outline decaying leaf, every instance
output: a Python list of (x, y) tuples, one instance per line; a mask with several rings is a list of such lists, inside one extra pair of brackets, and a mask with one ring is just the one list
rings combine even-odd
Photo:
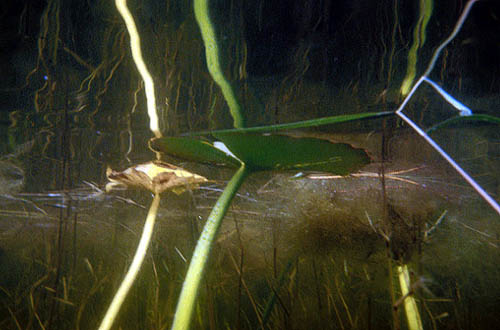
[(108, 192), (119, 187), (127, 188), (128, 187), (136, 187), (146, 189), (156, 193), (160, 193), (166, 190), (171, 190), (178, 195), (187, 189), (194, 189), (198, 187), (198, 184), (209, 181), (205, 177), (192, 173), (181, 168), (168, 163), (157, 160), (150, 162), (137, 165), (120, 172), (115, 171), (108, 167), (106, 173), (107, 177), (110, 182), (106, 185), (106, 191)]

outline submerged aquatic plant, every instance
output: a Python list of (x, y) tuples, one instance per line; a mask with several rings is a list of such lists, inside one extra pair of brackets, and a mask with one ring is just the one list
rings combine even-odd
[(154, 161), (149, 163), (137, 165), (122, 172), (117, 172), (108, 168), (107, 175), (109, 182), (106, 186), (106, 191), (108, 192), (119, 187), (137, 187), (149, 190), (155, 194), (147, 216), (141, 238), (138, 245), (137, 250), (129, 269), (104, 317), (99, 329), (104, 330), (110, 328), (140, 269), (148, 248), (153, 232), (154, 225), (160, 201), (160, 194), (166, 190), (170, 190), (178, 194), (188, 189), (194, 189), (198, 184), (208, 181), (204, 177), (189, 172), (176, 166), (160, 161)]
[[(156, 138), (150, 142), (155, 150), (192, 160), (227, 164), (238, 169), (215, 205), (206, 223), (193, 255), (178, 303), (174, 321), (174, 328), (188, 328), (212, 245), (233, 197), (246, 177), (253, 172), (268, 170), (319, 170), (345, 175), (357, 170), (370, 161), (365, 151), (342, 143), (335, 144), (315, 139), (299, 139), (277, 134), (277, 131), (331, 124), (395, 115), (391, 112), (367, 113), (321, 118), (310, 121), (251, 128), (243, 128), (244, 124), (243, 108), (239, 105), (235, 92), (223, 76), (219, 61), (218, 47), (212, 24), (208, 16), (207, 1), (195, 1), (195, 10), (205, 44), (208, 68), (214, 79), (220, 86), (230, 108), (235, 129), (196, 133), (192, 134), (211, 141), (190, 138), (168, 137), (163, 138), (159, 128), (154, 95), (154, 86), (140, 53), (140, 42), (130, 14), (125, 8), (125, 1), (117, 0), (117, 5), (127, 25), (130, 35), (133, 57), (145, 83), (150, 124), (150, 128)], [(182, 190), (182, 186), (194, 186), (207, 180), (199, 175), (184, 172), (176, 166), (162, 163), (157, 159), (151, 163), (134, 166), (123, 172), (108, 171), (108, 177), (111, 182), (110, 188), (122, 185), (135, 185), (151, 190), (155, 194), (136, 256), (128, 273), (101, 325), (101, 329), (108, 329), (116, 316), (119, 308), (132, 284), (142, 262), (153, 230), (155, 213), (159, 203), (159, 194), (166, 189)], [(435, 89), (444, 99), (458, 109), (461, 115), (466, 116), (472, 112), (428, 77), (440, 52), (458, 31), (474, 1), (470, 1), (451, 36), (437, 50), (426, 73), (418, 80), (396, 113), (407, 122), (428, 141), (433, 141), (408, 118), (402, 112), (410, 98), (421, 83), (425, 82)], [(416, 329), (420, 326), (417, 307), (411, 307), (411, 286), (407, 274), (407, 265), (403, 264), (398, 269), (401, 280), (400, 285), (404, 296), (405, 306), (408, 301), (407, 315), (411, 323), (410, 328)], [(229, 155), (216, 148), (212, 139), (222, 140), (229, 151)], [(270, 317), (278, 294), (272, 296), (264, 317)], [(352, 314), (343, 298), (342, 299), (351, 326), (355, 324)], [(341, 298), (341, 286), (336, 279), (335, 288)], [(285, 273), (292, 269), (289, 263)], [(488, 121), (496, 121), (494, 117)], [(366, 225), (363, 230), (370, 229)], [(299, 154), (294, 156), (296, 150)]]
[[(355, 152), (350, 156), (343, 157), (360, 159), (361, 163), (353, 166), (354, 170), (370, 160), (363, 153), (363, 149), (346, 144), (318, 142), (326, 147), (321, 158), (283, 163), (284, 158), (279, 155), (274, 155), (261, 164), (259, 158), (260, 145), (275, 141), (274, 149), (279, 149), (281, 141), (289, 146), (288, 153), (293, 153), (293, 142), (313, 149), (316, 142), (287, 136), (286, 129), (298, 129), (343, 121), (340, 116), (312, 120), (307, 123), (295, 123), (228, 131), (194, 133), (188, 134), (196, 138), (170, 137), (155, 139), (150, 143), (155, 150), (193, 161), (227, 165), (237, 171), (242, 164), (239, 160), (214, 147), (218, 140), (223, 140), (237, 158), (246, 159), (247, 173), (262, 169), (277, 171), (288, 169), (301, 172), (308, 169), (307, 164), (314, 163), (319, 168), (335, 172), (335, 164), (343, 164), (336, 175), (303, 174), (292, 179), (286, 174), (260, 174), (247, 179), (245, 189), (251, 189), (255, 183), (270, 176), (283, 178), (283, 189), (277, 192), (271, 184), (267, 194), (240, 191), (241, 203), (235, 204), (232, 213), (236, 225), (239, 220), (245, 240), (236, 243), (231, 239), (240, 234), (222, 227), (223, 233), (212, 232), (213, 244), (224, 249), (213, 248), (210, 254), (210, 242), (205, 239), (203, 247), (205, 260), (211, 255), (205, 271), (195, 272), (197, 282), (203, 283), (197, 300), (195, 286), (185, 284), (191, 291), (190, 297), (194, 303), (195, 318), (191, 321), (194, 327), (214, 328), (226, 325), (236, 328), (256, 327), (268, 328), (289, 326), (296, 328), (320, 328), (325, 321), (339, 328), (353, 328), (364, 329), (377, 323), (387, 327), (392, 309), (397, 309), (393, 318), (404, 317), (407, 303), (413, 301), (417, 303), (408, 316), (419, 314), (424, 326), (458, 328), (472, 324), (478, 312), (477, 306), (481, 306), (481, 319), (495, 319), (496, 298), (498, 273), (497, 260), (498, 241), (495, 237), (497, 217), (482, 218), (480, 203), (468, 192), (464, 194), (447, 194), (447, 202), (461, 211), (452, 210), (445, 216), (438, 217), (437, 212), (429, 212), (428, 216), (415, 219), (409, 209), (424, 209), (420, 195), (414, 195), (399, 182), (420, 182), (414, 177), (396, 174), (387, 168), (374, 170), (370, 173), (357, 173), (346, 179), (343, 175), (348, 172), (349, 162), (342, 163), (342, 155), (335, 152), (336, 157), (328, 157), (327, 152), (335, 149)], [(87, 328), (95, 324), (95, 310), (104, 312), (116, 286), (115, 280), (123, 279), (121, 270), (128, 268), (128, 259), (122, 255), (134, 251), (135, 231), (144, 224), (141, 219), (136, 227), (128, 222), (131, 217), (143, 219), (142, 211), (136, 213), (122, 205), (110, 214), (107, 210), (117, 199), (113, 196), (105, 196), (97, 186), (89, 193), (89, 189), (73, 190), (72, 182), (80, 182), (80, 170), (92, 173), (92, 178), (103, 174), (104, 170), (99, 174), (95, 167), (88, 166), (88, 160), (103, 160), (101, 156), (97, 157), (91, 141), (88, 137), (78, 138), (79, 130), (74, 130), (90, 123), (94, 130), (109, 129), (111, 121), (113, 128), (124, 123), (128, 124), (129, 153), (136, 138), (132, 120), (140, 116), (133, 110), (142, 106), (140, 96), (145, 85), (128, 79), (136, 77), (126, 69), (128, 49), (125, 29), (116, 28), (122, 22), (114, 18), (103, 20), (105, 27), (96, 22), (87, 28), (100, 32), (92, 39), (102, 37), (102, 54), (95, 56), (101, 44), (93, 44), (78, 57), (75, 52), (65, 58), (61, 54), (70, 54), (70, 48), (77, 52), (81, 52), (80, 35), (85, 29), (71, 30), (66, 24), (68, 17), (75, 26), (81, 26), (83, 16), (96, 14), (85, 10), (86, 15), (73, 16), (74, 11), (66, 11), (65, 2), (47, 1), (47, 8), (42, 17), (39, 38), (39, 49), (40, 87), (36, 92), (34, 112), (40, 112), (39, 121), (34, 120), (29, 110), (32, 106), (15, 111), (19, 119), (26, 115), (28, 125), (36, 127), (42, 119), (49, 126), (42, 129), (41, 136), (47, 143), (43, 146), (42, 157), (52, 157), (69, 148), (64, 160), (85, 159), (81, 166), (61, 166), (61, 172), (66, 171), (68, 175), (38, 176), (38, 161), (34, 167), (30, 153), (24, 168), (16, 160), (3, 164), (7, 172), (7, 180), (2, 181), (3, 193), (14, 194), (17, 200), (16, 209), (11, 211), (5, 205), (6, 198), (2, 200), (2, 209), (0, 261), (3, 270), (0, 279), (2, 306), (0, 328)], [(166, 114), (160, 114), (159, 121), (168, 117), (166, 131), (170, 134), (197, 129), (214, 129), (227, 122), (217, 109), (226, 109), (216, 83), (205, 83), (210, 77), (199, 59), (203, 51), (199, 36), (192, 33), (197, 30), (189, 4), (174, 1), (158, 2), (170, 7), (166, 10), (157, 11), (159, 15), (176, 17), (162, 26), (151, 24), (138, 28), (148, 37), (149, 28), (154, 30), (153, 40), (142, 39), (146, 56), (153, 54), (155, 61), (147, 65), (162, 84), (155, 89), (159, 94), (157, 108), (166, 110)], [(198, 238), (198, 222), (205, 218), (204, 210), (211, 207), (219, 192), (219, 188), (205, 187), (206, 189), (196, 194), (196, 208), (192, 223), (194, 240), (190, 240), (177, 233), (167, 232), (153, 245), (154, 249), (150, 259), (151, 273), (145, 266), (141, 273), (148, 277), (132, 285), (129, 276), (125, 283), (133, 289), (123, 308), (127, 311), (136, 307), (135, 313), (120, 313), (121, 327), (138, 327), (156, 329), (163, 329), (170, 325), (175, 306), (176, 296), (179, 292), (179, 282), (184, 275), (187, 266), (181, 262), (189, 262), (192, 242)], [(298, 118), (307, 111), (309, 118), (314, 114), (323, 116), (334, 111), (333, 106), (346, 109), (362, 109), (368, 102), (354, 92), (362, 86), (355, 79), (350, 85), (355, 102), (344, 104), (338, 93), (328, 101), (313, 92), (321, 94), (330, 89), (329, 81), (318, 82), (312, 91), (303, 87), (311, 81), (310, 71), (306, 74), (314, 49), (303, 47), (295, 56), (296, 68), (281, 81), (280, 92), (270, 91), (287, 109), (280, 109), (278, 105), (267, 103), (266, 111), (263, 115), (250, 106), (244, 113), (245, 102), (241, 106), (242, 116), (250, 118), (249, 123), (256, 116), (263, 116), (259, 122), (270, 122)], [(437, 98), (445, 100), (457, 108), (459, 116), (437, 124), (424, 133), (428, 133), (449, 125), (461, 131), (476, 120), (498, 126), (498, 117), (476, 114), (467, 116), (471, 111), (458, 101), (437, 79), (438, 73), (434, 72), (421, 81), (438, 93)], [(169, 172), (159, 176), (143, 174), (159, 170), (150, 163), (132, 167), (124, 172), (110, 172), (111, 186), (117, 188), (123, 184), (116, 181), (122, 178), (127, 182), (158, 191), (157, 182), (169, 182)], [(394, 207), (393, 218), (384, 219), (382, 211), (376, 212), (368, 206), (370, 202), (382, 209), (383, 203), (378, 189), (373, 188), (371, 195), (378, 194), (377, 199), (359, 196), (367, 186), (368, 178), (375, 185), (384, 173), (388, 199), (388, 208)], [(75, 80), (79, 80), (74, 71), (67, 73), (63, 68), (68, 57), (72, 67), (81, 65), (90, 71), (90, 75), (82, 81), (77, 97), (84, 103), (73, 106), (72, 91), (60, 77), (69, 76)], [(433, 196), (431, 192), (457, 189), (434, 173), (420, 186), (428, 198)], [(109, 136), (100, 135), (100, 151), (106, 162), (115, 162), (117, 157), (128, 156), (122, 148), (108, 148), (111, 143)], [(298, 209), (297, 235), (291, 237), (282, 235), (282, 230), (290, 226), (290, 215), (285, 212), (279, 215), (274, 206), (280, 207), (280, 211), (289, 211), (288, 204), (282, 202), (285, 198)], [(364, 46), (374, 53), (385, 51), (388, 39), (386, 25), (380, 20), (375, 29), (385, 29), (379, 38), (370, 38)], [(58, 115), (59, 106), (67, 101), (53, 96), (69, 95), (69, 123), (71, 132), (59, 139), (60, 125), (68, 119)], [(479, 160), (491, 162), (492, 166), (483, 168), (495, 174), (496, 160), (491, 158), (491, 151), (496, 152), (494, 142), (487, 146), (483, 141), (466, 141), (476, 149), (486, 150), (488, 154)], [(400, 49), (396, 50), (398, 30), (404, 36), (407, 31), (400, 29), (394, 22), (391, 62), (394, 56), (394, 68), (399, 62), (398, 54), (405, 53)], [(431, 271), (433, 297), (438, 299), (426, 299), (421, 278)], [(109, 111), (120, 119), (105, 121), (92, 120), (97, 109)], [(164, 211), (177, 216), (180, 211), (193, 212), (190, 208), (170, 203)], [(393, 301), (389, 303), (387, 267), (380, 267), (388, 258), (391, 272)], [(245, 66), (243, 61), (229, 67), (222, 62), (222, 72), (239, 71), (244, 74)], [(328, 185), (324, 180), (336, 180), (336, 195), (331, 195), (320, 189)], [(393, 180), (398, 180), (397, 194), (405, 198), (406, 203), (399, 203), (392, 198), (390, 190), (395, 187)], [(247, 56), (231, 47), (218, 47), (230, 57)], [(292, 254), (288, 249), (297, 245), (306, 250), (314, 250), (315, 254)], [(442, 74), (446, 74), (446, 67), (457, 54), (450, 52), (443, 62)], [(61, 178), (65, 181), (53, 191), (43, 183), (50, 180), (51, 184)], [(32, 139), (31, 130), (18, 127), (19, 137)], [(145, 227), (146, 236), (153, 234), (152, 217), (148, 216)], [(381, 2), (377, 15), (390, 15), (390, 8)], [(135, 102), (132, 111), (125, 116), (122, 109), (129, 109), (125, 102), (133, 97)], [(145, 14), (149, 2), (137, 4), (137, 15)], [(296, 203), (295, 196), (310, 196), (310, 204)], [(249, 96), (242, 91), (246, 87), (246, 80), (241, 80), (241, 91), (235, 90), (237, 96), (243, 94), (242, 100)], [(423, 255), (418, 254), (421, 241), (413, 242), (413, 238), (422, 239), (417, 234), (424, 235)], [(28, 192), (22, 195), (17, 192), (26, 177)], [(96, 207), (94, 195), (99, 195), (99, 201), (107, 200), (105, 207)], [(272, 250), (268, 245), (269, 223), (272, 219)], [(324, 10), (321, 23), (318, 27), (327, 26), (328, 10)], [(341, 208), (327, 207), (332, 200), (343, 201)], [(490, 306), (475, 298), (477, 293), (486, 295)], [(170, 250), (171, 244), (176, 244), (175, 250), (183, 259), (175, 259)], [(252, 220), (258, 228), (245, 232), (247, 223)], [(35, 187), (41, 187), (44, 191), (36, 196), (29, 193)], [(234, 262), (234, 270), (222, 267), (229, 259)], [(398, 136), (393, 140), (400, 148), (406, 140)], [(111, 107), (100, 104), (105, 99), (104, 94), (113, 102)], [(348, 196), (356, 200), (356, 207), (348, 208)], [(128, 236), (118, 236), (121, 227), (127, 227)], [(103, 12), (108, 8), (99, 3), (100, 8), (94, 7), (95, 12)], [(184, 202), (184, 198), (165, 194), (163, 196)], [(381, 72), (385, 71), (383, 63), (388, 57), (380, 56)], [(335, 85), (343, 83), (339, 75), (334, 74)], [(348, 115), (354, 124), (362, 115)], [(312, 102), (305, 102), (296, 95), (300, 92)], [(72, 154), (78, 147), (77, 141), (83, 142), (79, 154)], [(19, 203), (19, 196), (24, 198), (32, 204), (27, 205)], [(57, 160), (57, 166), (43, 167), (43, 171), (59, 168), (60, 164)], [(380, 93), (380, 99), (391, 92), (391, 87)], [(307, 181), (312, 189), (307, 192), (301, 184)], [(169, 229), (176, 225), (174, 220), (164, 224)], [(29, 236), (27, 241), (19, 240), (19, 233)], [(475, 237), (464, 237), (463, 231), (474, 233)], [(436, 179), (441, 187), (431, 186), (430, 181)], [(92, 104), (84, 104), (86, 100), (97, 103), (95, 113)], [(114, 98), (113, 85), (119, 93), (119, 99)], [(89, 97), (96, 88), (98, 93), (94, 100)], [(453, 140), (453, 146), (462, 145), (461, 140)], [(246, 156), (242, 149), (256, 150)], [(207, 296), (203, 295), (205, 279), (207, 283)], [(29, 3), (22, 14), (32, 11)], [(386, 258), (384, 248), (386, 241), (389, 246)], [(406, 268), (411, 276), (401, 276)], [(74, 225), (74, 235), (62, 235), (71, 231)], [(393, 229), (384, 224), (392, 220)], [(370, 141), (374, 141), (378, 135), (370, 135)], [(211, 175), (218, 175), (219, 171), (210, 170)], [(240, 258), (233, 254), (235, 245)], [(462, 263), (464, 255), (468, 257), (466, 264)], [(117, 296), (124, 300), (123, 290)], [(74, 6), (82, 6), (88, 2), (80, 2)], [(153, 102), (148, 102), (148, 110), (156, 108), (150, 106)], [(93, 112), (81, 111), (85, 106)], [(391, 114), (372, 118), (388, 118)], [(334, 72), (325, 70), (325, 77)], [(54, 234), (59, 225), (61, 234)], [(449, 320), (456, 323), (452, 325), (444, 324)], [(385, 110), (391, 104), (384, 101)], [(33, 75), (30, 81), (35, 82), (37, 76)], [(174, 173), (179, 169), (168, 166)], [(322, 207), (323, 214), (314, 209)], [(378, 243), (376, 248), (366, 245)], [(134, 258), (134, 269), (139, 264)], [(413, 327), (418, 327), (418, 322), (412, 322)], [(177, 5), (183, 10), (171, 9)], [(395, 8), (393, 13), (396, 17), (399, 13)], [(333, 57), (332, 53), (325, 52), (326, 56)], [(262, 0), (258, 5), (267, 7)], [(215, 32), (225, 31), (224, 27), (218, 31), (218, 25)], [(412, 135), (411, 139), (418, 140), (418, 136)], [(152, 206), (160, 199), (154, 198)], [(59, 218), (53, 216), (55, 212), (60, 214)], [(182, 315), (189, 320), (189, 313)], [(223, 220), (219, 212), (218, 222)], [(246, 145), (245, 140), (255, 143)], [(337, 65), (343, 66), (341, 58)], [(468, 189), (460, 186), (461, 192)], [(151, 92), (150, 84), (145, 88)], [(12, 168), (12, 164), (23, 169)], [(141, 246), (147, 246), (142, 239)], [(198, 271), (204, 267), (192, 268)], [(372, 288), (376, 281), (378, 288)], [(295, 184), (296, 190), (289, 189)], [(38, 146), (40, 134), (36, 138)], [(202, 151), (201, 145), (208, 147)], [(234, 293), (238, 291), (238, 301)], [(400, 3), (394, 0), (395, 7)], [(430, 163), (434, 158), (425, 160)], [(90, 115), (87, 122), (85, 115)], [(475, 130), (480, 135), (482, 130)], [(184, 221), (177, 225), (184, 226)], [(433, 225), (429, 230), (426, 225)], [(248, 307), (249, 312), (242, 312)], [(93, 61), (102, 60), (100, 64)], [(389, 69), (388, 74), (395, 73)], [(370, 88), (376, 89), (374, 83)], [(36, 208), (37, 212), (29, 212)], [(26, 21), (23, 16), (20, 21)], [(94, 221), (87, 221), (89, 217)]]
[(425, 43), (426, 35), (426, 28), (432, 14), (433, 8), (433, 0), (419, 0), (419, 16), (418, 20), (415, 25), (414, 29), (413, 38), (413, 43), (409, 51), (408, 58), (407, 72), (405, 78), (402, 83), (400, 90), (402, 95), (405, 96), (407, 95), (414, 81), (416, 75), (417, 59), (417, 54), (418, 50), (422, 48)]
[[(107, 175), (110, 182), (106, 187), (107, 191), (120, 186), (134, 186), (148, 189), (154, 193), (153, 201), (149, 210), (139, 244), (131, 265), (103, 319), (99, 328), (101, 330), (105, 330), (111, 327), (122, 304), (140, 269), (148, 248), (152, 235), (160, 199), (160, 194), (167, 189), (179, 193), (187, 187), (194, 187), (198, 184), (207, 181), (205, 177), (190, 173), (176, 166), (156, 160), (150, 163), (138, 165), (121, 172), (116, 172), (108, 168)], [(138, 69), (145, 82), (151, 131), (158, 138), (162, 136), (156, 111), (156, 105), (153, 81), (145, 65), (140, 48), (140, 40), (134, 20), (127, 7), (126, 0), (116, 0), (115, 3), (117, 8), (124, 20), (130, 35), (132, 53)]]
[[(477, 192), (500, 216), (500, 206), (467, 172), (463, 170), (455, 160), (451, 157), (423, 130), (412, 120), (404, 114), (403, 110), (415, 92), (424, 81), (432, 86), (443, 98), (447, 102), (459, 111), (460, 116), (468, 116), (472, 115), (472, 111), (436, 84), (428, 77), (434, 68), (436, 62), (440, 55), (442, 50), (454, 39), (459, 32), (472, 7), (478, 0), (469, 0), (466, 5), (453, 30), (447, 39), (441, 43), (434, 53), (424, 73), (413, 86), (410, 91), (396, 111), (396, 114), (402, 119), (414, 130), (446, 160)], [(492, 119), (486, 119), (488, 122)]]

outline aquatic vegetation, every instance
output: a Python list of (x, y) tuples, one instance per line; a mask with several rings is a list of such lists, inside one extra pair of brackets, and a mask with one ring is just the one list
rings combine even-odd
[(408, 54), (408, 59), (407, 72), (405, 78), (402, 83), (400, 91), (403, 96), (407, 95), (414, 81), (416, 75), (417, 59), (418, 59), (417, 54), (418, 50), (422, 48), (425, 43), (426, 37), (426, 28), (432, 14), (433, 8), (433, 0), (420, 0), (419, 3), (419, 17), (415, 25), (414, 29), (413, 38), (413, 42)]
[(237, 128), (245, 127), (245, 123), (241, 106), (234, 89), (225, 77), (222, 69), (220, 53), (214, 26), (209, 14), (209, 2), (206, 0), (194, 0), (194, 11), (198, 25), (199, 25), (204, 42), (206, 55), (207, 66), (212, 78), (217, 84), (221, 88), (224, 98), (228, 105), (234, 121), (233, 126)]
[[(66, 25), (71, 10), (55, 0), (44, 11), (39, 36), (38, 65), (28, 77), (34, 109), (17, 108), (7, 133), (9, 141), (33, 141), (33, 150), (8, 161), (0, 175), (4, 187), (21, 177), (22, 184), (6, 190), (9, 198), (0, 200), (0, 266), (10, 271), (0, 276), (0, 328), (98, 328), (147, 328), (255, 329), (322, 328), (360, 329), (375, 328), (471, 328), (496, 324), (498, 304), (498, 217), (495, 208), (498, 191), (497, 131), (498, 119), (492, 105), (470, 99), (461, 88), (462, 71), (458, 73), (459, 86), (447, 84), (443, 76), (457, 68), (457, 50), (475, 41), (470, 38), (451, 44), (476, 1), (446, 9), (447, 21), (442, 18), (443, 7), (435, 7), (432, 19), (421, 17), (413, 30), (407, 23), (409, 4), (381, 2), (366, 5), (378, 20), (372, 25), (357, 1), (331, 12), (329, 3), (304, 2), (285, 12), (300, 16), (295, 45), (286, 45), (279, 34), (265, 2), (195, 2), (195, 12), (189, 3), (163, 2), (132, 4), (130, 12), (122, 10), (127, 25), (111, 5), (78, 3), (94, 21), (86, 30), (98, 30), (90, 46), (78, 43), (88, 32)], [(398, 99), (406, 68), (426, 61), (424, 55), (436, 42), (440, 43), (426, 69), (402, 102)], [(267, 43), (258, 33), (266, 33), (274, 40), (272, 51), (259, 55), (254, 43)], [(444, 43), (434, 29), (438, 24), (443, 33), (463, 8), (455, 29)], [(475, 188), (468, 187), (449, 163), (468, 175)], [(338, 21), (335, 31), (357, 31), (350, 36), (332, 35), (333, 21)], [(273, 67), (273, 77), (259, 77), (265, 68)], [(64, 70), (64, 66), (81, 69), (77, 75)], [(409, 52), (412, 30), (416, 46)], [(345, 11), (346, 19), (330, 16)], [(448, 110), (458, 111), (449, 119)], [(85, 20), (78, 15), (73, 24)], [(473, 189), (482, 191), (484, 201)]]
[(156, 194), (159, 194), (167, 190), (170, 190), (178, 194), (182, 193), (187, 189), (196, 189), (200, 183), (207, 182), (207, 179), (199, 175), (191, 173), (177, 166), (157, 160), (148, 163), (136, 165), (123, 171), (119, 172), (108, 168), (106, 175), (109, 181), (105, 189), (109, 192), (120, 187), (125, 188), (132, 187), (136, 187), (148, 190)]

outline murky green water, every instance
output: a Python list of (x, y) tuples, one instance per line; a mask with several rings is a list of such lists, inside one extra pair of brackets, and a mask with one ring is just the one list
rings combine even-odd
[[(498, 216), (440, 160), (412, 150), (416, 136), (404, 134), (395, 139), (399, 159), (386, 165), (386, 192), (390, 207), (391, 229), (383, 221), (383, 198), (377, 164), (370, 165), (358, 176), (343, 178), (313, 176), (295, 179), (292, 173), (264, 173), (251, 176), (241, 189), (223, 225), (213, 252), (197, 310), (194, 328), (225, 327), (255, 328), (262, 324), (267, 328), (311, 327), (354, 328), (389, 328), (392, 321), (390, 287), (399, 295), (396, 275), (391, 285), (389, 269), (393, 272), (400, 259), (409, 263), (413, 280), (419, 283), (415, 293), (426, 328), (479, 328), (495, 324), (500, 288), (498, 281)], [(124, 156), (110, 161), (103, 151), (127, 152), (125, 132), (96, 133), (93, 129), (71, 131), (68, 146), (57, 133), (49, 139), (35, 130), (33, 145), (21, 154), (2, 160), (3, 186), (0, 217), (2, 310), (0, 323), (3, 329), (14, 328), (16, 323), (36, 328), (39, 321), (59, 329), (96, 328), (131, 260), (152, 196), (143, 191), (126, 191), (110, 194), (102, 193), (107, 164), (125, 167)], [(162, 328), (171, 323), (177, 298), (196, 239), (211, 208), (231, 175), (231, 171), (198, 164), (180, 164), (217, 182), (181, 195), (164, 193), (153, 242), (138, 280), (120, 315), (118, 323), (123, 329)], [(131, 153), (137, 162), (151, 156), (144, 147), (137, 147)], [(276, 293), (278, 300), (267, 315), (266, 306)], [(366, 141), (366, 135), (343, 137), (356, 141)], [(383, 232), (390, 232), (391, 248), (387, 247)], [(401, 326), (406, 327), (401, 305), (399, 313)], [(367, 144), (377, 145), (377, 136), (370, 136)], [(65, 148), (71, 151), (65, 159), (60, 150)], [(149, 135), (138, 130), (133, 136)], [(438, 218), (445, 212), (444, 218), (437, 224)]]
[[(225, 218), (211, 256), (193, 320), (193, 329), (408, 329), (396, 268), (408, 264), (411, 277), (411, 296), (415, 298), (425, 329), (494, 329), (500, 322), (500, 217), (423, 140), (395, 118), (289, 133), (312, 136), (365, 148), (374, 161), (360, 172), (344, 178), (323, 173), (269, 172), (253, 174), (244, 183)], [(48, 29), (1, 54), (1, 67), (6, 79), (1, 80), (0, 137), (0, 329), (96, 329), (132, 260), (153, 195), (147, 191), (131, 190), (104, 193), (107, 166), (120, 170), (156, 157), (147, 147), (150, 136), (143, 89), (130, 58), (126, 34), (113, 8), (102, 5), (95, 12), (77, 9), (95, 20), (73, 19), (89, 29), (73, 28), (67, 19), (73, 9), (61, 8), (62, 17), (52, 12), (40, 27), (63, 26), (70, 36), (54, 36), (55, 30)], [(237, 83), (250, 125), (279, 123), (335, 115), (395, 109), (399, 103), (398, 89), (405, 72), (412, 18), (402, 23), (400, 36), (391, 38), (392, 3), (366, 14), (358, 2), (340, 10), (339, 26), (321, 27), (328, 14), (312, 24), (312, 17), (301, 18), (291, 40), (265, 29), (280, 30), (270, 18), (267, 26), (254, 8), (217, 7), (222, 14), (230, 10), (233, 20), (219, 23), (227, 76)], [(208, 214), (233, 173), (230, 169), (166, 159), (211, 180), (196, 191), (163, 194), (152, 243), (138, 278), (119, 315), (114, 329), (169, 329), (191, 255)], [(170, 3), (166, 8), (146, 5), (135, 7), (146, 46), (143, 50), (157, 84), (158, 109), (165, 132), (170, 135), (230, 126), (232, 122), (222, 97), (205, 68), (203, 45), (189, 7)], [(479, 112), (498, 116), (498, 79), (493, 68), (481, 66), (482, 50), (491, 48), (491, 35), (480, 43), (470, 32), (449, 50), (438, 71), (444, 87)], [(442, 129), (431, 136), (498, 201), (500, 192), (500, 134), (497, 125), (479, 123)], [(406, 113), (427, 128), (449, 117), (453, 110), (432, 90), (423, 88), (410, 103)], [(430, 42), (442, 41), (443, 26), (452, 27), (460, 8), (438, 8)], [(368, 16), (384, 17), (371, 26)], [(42, 50), (37, 49), (36, 40), (47, 42)], [(308, 31), (308, 22), (323, 31)], [(391, 42), (395, 44), (395, 52), (389, 55)]]

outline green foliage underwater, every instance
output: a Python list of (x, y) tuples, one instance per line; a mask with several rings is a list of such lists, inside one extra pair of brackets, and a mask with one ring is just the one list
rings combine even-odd
[[(141, 42), (136, 50), (130, 23), (113, 2), (50, 0), (4, 4), (0, 44), (0, 219), (0, 329), (469, 329), (494, 329), (500, 322), (500, 207), (500, 80), (500, 6), (494, 1), (331, 1), (171, 1), (115, 1), (127, 5)], [(137, 272), (110, 318), (109, 314), (133, 263)], [(135, 252), (141, 240), (144, 259), (136, 263)], [(151, 235), (151, 241), (141, 239), (143, 230)]]

